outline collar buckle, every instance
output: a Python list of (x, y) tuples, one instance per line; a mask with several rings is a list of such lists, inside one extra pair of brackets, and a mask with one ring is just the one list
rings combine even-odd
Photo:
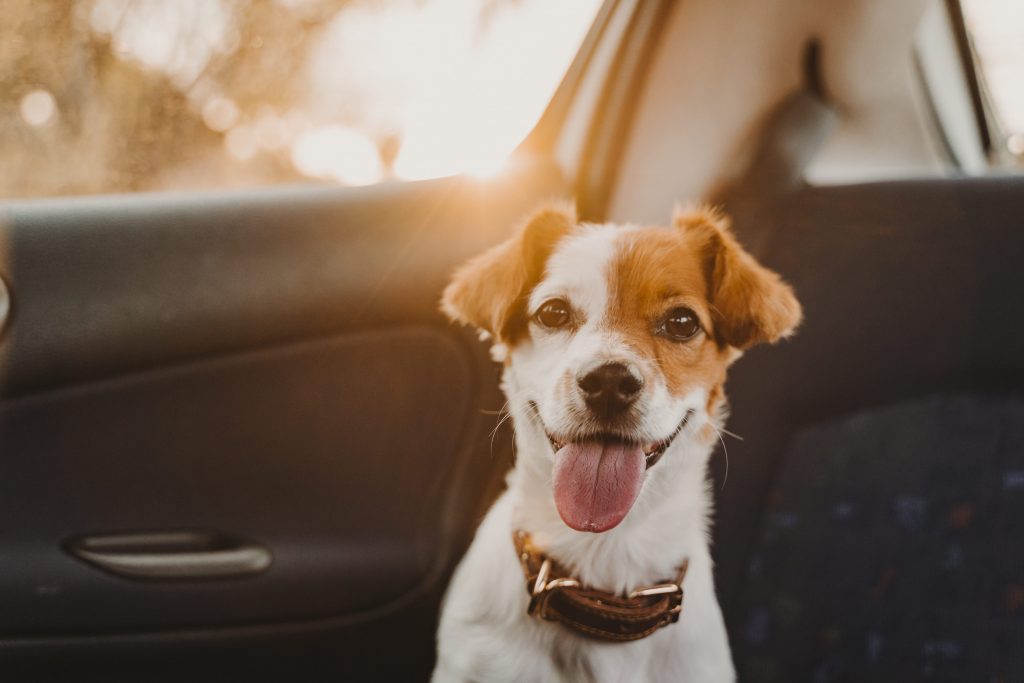
[(678, 621), (682, 608), (684, 593), (682, 585), (689, 562), (684, 560), (678, 570), (675, 580), (637, 588), (625, 597), (583, 586), (577, 579), (552, 576), (563, 571), (556, 563), (532, 545), (529, 535), (521, 530), (514, 534), (515, 545), (527, 582), (526, 586), (529, 597), (527, 613), (542, 620), (558, 622), (582, 635), (603, 640), (626, 641), (642, 638), (665, 626)]
[(545, 594), (555, 590), (570, 588), (580, 588), (581, 584), (577, 580), (568, 578), (553, 578), (549, 580), (552, 564), (549, 558), (544, 558), (532, 588), (528, 609), (528, 613), (532, 616), (538, 614), (543, 617), (544, 613), (542, 606), (545, 601)]

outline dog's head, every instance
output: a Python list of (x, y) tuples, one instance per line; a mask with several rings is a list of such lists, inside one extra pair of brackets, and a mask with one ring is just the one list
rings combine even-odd
[(443, 308), (452, 318), (487, 332), (504, 354), (506, 391), (514, 414), (525, 416), (529, 424), (516, 427), (541, 432), (542, 453), (527, 456), (546, 458), (553, 469), (554, 499), (563, 521), (576, 530), (601, 532), (618, 525), (629, 511), (640, 492), (647, 470), (657, 464), (684, 427), (697, 416), (708, 423), (723, 399), (722, 387), (728, 365), (747, 347), (790, 335), (801, 319), (801, 309), (789, 286), (746, 253), (731, 235), (724, 216), (705, 207), (677, 213), (672, 228), (579, 224), (570, 210), (549, 209), (536, 214), (515, 236), (472, 260), (457, 271), (443, 296)]

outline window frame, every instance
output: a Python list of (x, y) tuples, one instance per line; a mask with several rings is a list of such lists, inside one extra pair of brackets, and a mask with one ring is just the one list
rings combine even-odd
[(992, 113), (992, 105), (991, 100), (983, 89), (979, 61), (971, 42), (960, 0), (946, 0), (944, 2), (964, 72), (982, 148), (982, 149), (991, 164), (994, 160), (996, 148), (993, 131), (1001, 140), (1006, 134), (999, 130), (998, 123)]

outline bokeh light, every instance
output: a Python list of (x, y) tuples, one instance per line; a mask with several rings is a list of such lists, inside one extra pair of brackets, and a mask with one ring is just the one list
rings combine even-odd
[(38, 127), (43, 126), (53, 121), (57, 113), (57, 108), (55, 99), (51, 93), (45, 90), (36, 89), (26, 94), (21, 100), (19, 109), (22, 118), (29, 126)]

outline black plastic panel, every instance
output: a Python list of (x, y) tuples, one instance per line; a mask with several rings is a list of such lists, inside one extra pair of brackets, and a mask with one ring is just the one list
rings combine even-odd
[(524, 163), (517, 171), (491, 183), (463, 177), (360, 188), (289, 187), (227, 193), (157, 194), (0, 203), (0, 274), (11, 287), (14, 313), (5, 337), (0, 337), (0, 395), (16, 395), (217, 354), (387, 324), (436, 323), (439, 294), (454, 266), (510, 234), (526, 213), (565, 189), (559, 170), (550, 162)]
[[(450, 333), (425, 327), (406, 327), (358, 334), (231, 357), (10, 401), (0, 408), (0, 606), (0, 635), (76, 634), (218, 626), (345, 615), (389, 604), (436, 577), (447, 561), (446, 494), (466, 446), (466, 425), (472, 421), (479, 398), (472, 352)], [(105, 574), (65, 554), (59, 546), (70, 537), (86, 533), (194, 528), (237, 534), (269, 546), (275, 559), (269, 571), (259, 577), (231, 580), (161, 583), (133, 581)]]

